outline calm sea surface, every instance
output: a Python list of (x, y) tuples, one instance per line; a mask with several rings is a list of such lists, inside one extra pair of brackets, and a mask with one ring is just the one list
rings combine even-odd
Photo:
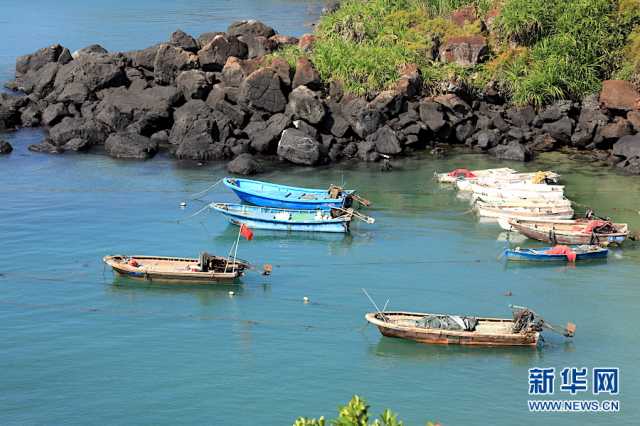
[[(372, 199), (376, 225), (357, 224), (349, 236), (264, 233), (256, 230), (253, 242), (242, 241), (238, 255), (255, 263), (273, 263), (275, 272), (269, 278), (250, 272), (239, 286), (209, 288), (148, 286), (115, 279), (100, 261), (105, 254), (122, 253), (196, 256), (201, 250), (226, 254), (238, 231), (213, 213), (177, 223), (205, 205), (194, 200), (182, 211), (179, 203), (225, 176), (224, 166), (183, 167), (162, 155), (148, 162), (116, 161), (101, 155), (38, 155), (27, 151), (27, 145), (43, 138), (39, 129), (1, 135), (15, 146), (13, 154), (0, 158), (0, 423), (4, 425), (53, 424), (146, 424), (287, 425), (300, 415), (331, 415), (355, 393), (365, 396), (376, 414), (389, 406), (408, 424), (421, 425), (431, 418), (449, 425), (474, 424), (639, 424), (638, 307), (640, 300), (640, 250), (631, 244), (613, 251), (605, 264), (541, 267), (507, 265), (497, 259), (505, 244), (495, 223), (478, 223), (466, 202), (431, 180), (434, 171), (454, 168), (509, 166), (524, 170), (551, 168), (563, 174), (570, 199), (640, 228), (640, 178), (624, 176), (552, 153), (529, 165), (496, 162), (482, 155), (460, 155), (438, 160), (426, 157), (398, 162), (391, 174), (363, 165), (313, 169), (291, 167), (261, 176), (265, 180), (319, 187), (342, 182)], [(59, 40), (73, 50), (96, 41), (113, 50), (143, 47), (166, 38), (178, 26), (191, 33), (223, 29), (234, 19), (256, 16), (287, 34), (304, 33), (320, 2), (270, 1), (163, 1), (61, 2), (4, 0), (0, 6), (0, 67), (3, 79), (10, 77), (15, 56)], [(362, 318), (372, 308), (360, 288), (365, 287), (380, 305), (389, 299), (389, 308), (495, 316), (509, 315), (508, 303), (526, 304), (560, 325), (569, 319), (578, 325), (577, 335), (571, 344), (552, 334), (540, 349), (488, 349), (424, 346), (383, 337)], [(527, 413), (528, 367), (621, 367), (621, 414), (545, 415)], [(206, 200), (234, 201), (232, 194), (217, 186)], [(590, 391), (572, 399), (593, 399)]]

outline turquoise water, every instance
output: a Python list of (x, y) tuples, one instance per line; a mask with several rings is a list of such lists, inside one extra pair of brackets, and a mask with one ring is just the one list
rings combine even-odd
[[(253, 242), (242, 241), (238, 255), (254, 263), (275, 265), (272, 277), (249, 273), (241, 285), (213, 288), (149, 286), (115, 279), (100, 261), (105, 254), (130, 253), (191, 256), (203, 250), (226, 254), (238, 231), (212, 213), (177, 223), (204, 205), (194, 201), (181, 211), (179, 203), (226, 175), (222, 164), (188, 168), (161, 155), (146, 163), (113, 160), (100, 155), (35, 155), (26, 146), (43, 138), (39, 129), (2, 135), (14, 145), (14, 153), (0, 158), (0, 421), (4, 425), (47, 424), (146, 424), (287, 425), (300, 415), (331, 415), (355, 393), (365, 396), (376, 414), (389, 406), (409, 425), (437, 419), (444, 424), (639, 424), (640, 375), (637, 368), (640, 250), (632, 244), (612, 252), (608, 263), (546, 267), (507, 265), (497, 259), (505, 245), (496, 224), (480, 224), (454, 192), (433, 183), (432, 172), (454, 168), (507, 166), (530, 170), (553, 168), (565, 176), (568, 197), (640, 229), (640, 180), (554, 154), (526, 166), (475, 155), (459, 155), (437, 160), (427, 157), (398, 161), (392, 173), (380, 173), (375, 165), (348, 165), (315, 169), (286, 167), (260, 176), (265, 180), (320, 187), (339, 182), (358, 189), (375, 203), (368, 212), (378, 220), (375, 225), (356, 224), (350, 236), (256, 233)], [(47, 2), (4, 2), (1, 7), (2, 61), (11, 65), (16, 55), (60, 39), (72, 49), (97, 41), (112, 49), (141, 47), (166, 37), (177, 26), (193, 33), (224, 28), (233, 19), (257, 15), (283, 32), (303, 33), (300, 16), (310, 17), (308, 2), (162, 2), (114, 2), (108, 7), (73, 0), (54, 7)], [(496, 316), (509, 315), (507, 304), (526, 304), (556, 323), (576, 322), (578, 334), (571, 344), (552, 334), (540, 349), (492, 349), (426, 346), (383, 337), (362, 318), (372, 307), (360, 289), (364, 286), (380, 305), (389, 299), (388, 308)], [(528, 414), (527, 369), (533, 367), (621, 367), (621, 414)], [(235, 201), (232, 194), (217, 186), (206, 200)], [(14, 18), (27, 12), (24, 25)], [(591, 399), (590, 393), (575, 399)]]

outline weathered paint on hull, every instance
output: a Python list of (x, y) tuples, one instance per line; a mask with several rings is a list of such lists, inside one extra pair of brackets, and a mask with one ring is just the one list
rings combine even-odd
[(328, 223), (322, 224), (288, 223), (278, 223), (234, 217), (228, 217), (229, 221), (233, 224), (239, 226), (244, 223), (246, 225), (250, 228), (254, 229), (275, 230), (279, 231), (312, 232), (345, 233), (349, 231), (349, 222)]
[(285, 209), (308, 210), (327, 210), (333, 208), (343, 208), (346, 200), (343, 198), (331, 202), (325, 201), (320, 201), (316, 202), (307, 200), (305, 202), (289, 201), (280, 200), (251, 194), (238, 190), (232, 186), (229, 186), (241, 200), (252, 205)]
[(142, 272), (131, 272), (112, 268), (117, 275), (131, 279), (142, 281), (154, 282), (155, 281), (170, 284), (197, 284), (201, 285), (224, 284), (232, 284), (238, 280), (239, 276), (238, 274), (224, 274), (228, 276), (208, 277), (177, 277), (154, 273), (150, 274)]
[(555, 241), (551, 241), (551, 235), (547, 232), (534, 230), (527, 227), (517, 226), (512, 224), (512, 228), (524, 235), (532, 239), (555, 244), (576, 245), (601, 244), (605, 245), (610, 244), (620, 244), (626, 239), (626, 235), (618, 234), (607, 235), (605, 234), (597, 234), (594, 236), (590, 234), (586, 235), (569, 235), (555, 232)]
[(448, 334), (444, 331), (438, 333), (432, 332), (416, 332), (408, 330), (399, 330), (381, 326), (377, 326), (382, 335), (388, 337), (399, 338), (425, 344), (436, 344), (451, 345), (449, 344), (464, 345), (497, 346), (536, 346), (538, 342), (539, 333), (529, 334), (515, 337), (499, 336), (468, 336), (452, 335)]
[[(553, 255), (547, 254), (539, 255), (531, 253), (521, 252), (517, 252), (514, 250), (506, 250), (505, 255), (507, 259), (517, 261), (547, 262), (567, 262), (567, 257), (564, 255)], [(598, 251), (600, 252), (580, 253), (576, 254), (576, 261), (599, 260), (607, 258), (608, 252), (606, 251)]]

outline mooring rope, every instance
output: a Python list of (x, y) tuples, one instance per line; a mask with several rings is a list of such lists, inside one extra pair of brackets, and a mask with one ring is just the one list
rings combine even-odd
[(197, 193), (193, 194), (189, 199), (191, 200), (195, 200), (199, 199), (202, 195), (204, 195), (209, 192), (221, 182), (224, 180), (222, 179), (220, 179), (212, 185), (206, 189)]
[(202, 212), (211, 208), (209, 204), (207, 204), (207, 205), (200, 209), (196, 212), (186, 217), (187, 218), (177, 220), (177, 223), (181, 223), (186, 220), (190, 219), (202, 213)]

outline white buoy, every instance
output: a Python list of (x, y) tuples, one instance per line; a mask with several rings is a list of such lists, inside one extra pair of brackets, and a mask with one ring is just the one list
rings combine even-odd
[(187, 203), (183, 201), (183, 202), (180, 203), (180, 207), (183, 208), (185, 208), (187, 205)]
[(310, 303), (309, 302), (309, 298), (305, 296), (303, 298), (303, 302), (306, 304)]
[(229, 296), (234, 296), (235, 294), (235, 292), (234, 291), (230, 291), (228, 292)]

